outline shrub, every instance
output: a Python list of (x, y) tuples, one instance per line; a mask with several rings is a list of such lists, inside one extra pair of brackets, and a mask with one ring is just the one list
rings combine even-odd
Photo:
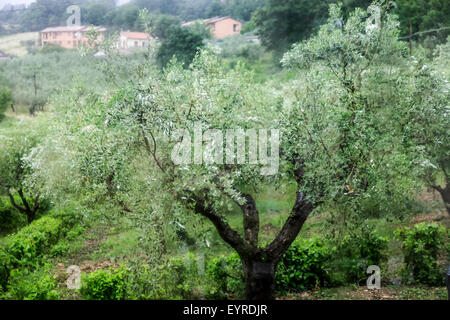
[(22, 214), (15, 208), (10, 204), (9, 200), (3, 201), (0, 198), (0, 234), (3, 235), (14, 231), (23, 226), (27, 225), (27, 221), (26, 216)]
[(234, 297), (239, 297), (243, 296), (245, 287), (244, 282), (244, 276), (241, 261), (238, 254), (236, 253), (223, 258), (223, 256), (214, 258), (207, 264), (206, 273), (207, 279), (212, 285), (208, 286), (206, 290), (206, 297), (213, 299), (226, 299)]
[(325, 268), (326, 262), (329, 256), (329, 249), (321, 240), (310, 239), (299, 241), (292, 244), (290, 248), (285, 253), (277, 268), (276, 277), (276, 283), (277, 289), (281, 291), (290, 290), (303, 290), (315, 288), (317, 286), (323, 286), (328, 280), (328, 274)]
[(446, 232), (445, 228), (434, 223), (420, 223), (411, 228), (396, 229), (395, 233), (396, 237), (402, 241), (402, 247), (404, 254), (405, 269), (402, 271), (404, 280), (409, 283), (419, 283), (429, 285), (440, 285), (444, 284), (444, 273), (439, 270), (438, 260), (440, 251), (444, 248), (442, 244)]
[(153, 266), (140, 262), (130, 261), (115, 270), (99, 270), (92, 273), (82, 276), (82, 285), (80, 292), (83, 298), (90, 300), (118, 300), (125, 299), (132, 300), (136, 299), (143, 300), (190, 300), (199, 298), (200, 282), (197, 261), (192, 253), (186, 256), (169, 258), (165, 263)]
[(329, 267), (331, 275), (331, 284), (336, 285), (341, 285), (349, 283), (363, 284), (367, 279), (367, 267), (371, 265), (377, 265), (381, 267), (380, 264), (386, 260), (385, 250), (387, 249), (388, 242), (388, 238), (378, 235), (371, 226), (365, 225), (355, 234), (345, 236), (341, 243), (337, 244), (332, 250), (332, 255), (329, 261)]
[(127, 299), (175, 300), (181, 299), (185, 300), (200, 299), (200, 278), (197, 259), (193, 254), (189, 254), (181, 257), (175, 257), (171, 258), (167, 261), (156, 266), (152, 266), (138, 262), (131, 266), (132, 271), (128, 280)]
[(126, 284), (127, 272), (126, 268), (123, 266), (115, 270), (98, 270), (86, 275), (82, 275), (82, 285), (80, 292), (83, 297), (88, 300), (120, 300), (125, 299), (126, 289)]
[(55, 290), (57, 286), (57, 281), (56, 276), (52, 275), (51, 265), (45, 265), (47, 266), (40, 267), (33, 272), (29, 272), (27, 269), (21, 270), (16, 269), (11, 272), (11, 278), (7, 291), (2, 298), (22, 300), (58, 300), (60, 297), (59, 293)]
[(27, 272), (35, 269), (39, 264), (39, 259), (59, 238), (62, 228), (62, 221), (58, 219), (49, 216), (45, 216), (25, 227), (15, 234), (8, 236), (4, 239), (4, 244), (0, 250), (1, 263), (0, 266), (0, 283), (5, 290), (12, 270), (20, 270)]

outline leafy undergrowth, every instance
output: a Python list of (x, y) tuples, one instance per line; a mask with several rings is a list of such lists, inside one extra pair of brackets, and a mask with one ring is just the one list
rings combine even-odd
[[(67, 268), (74, 265), (79, 267), (84, 278), (92, 273), (117, 270), (130, 261), (148, 261), (148, 253), (141, 245), (141, 235), (126, 215), (115, 215), (114, 218), (81, 220), (68, 229), (60, 239), (49, 247), (45, 265), (29, 275), (24, 283), (18, 285), (14, 292), (28, 298), (63, 299), (84, 299), (79, 290), (68, 289), (66, 282), (69, 276)], [(402, 220), (378, 218), (370, 222), (380, 234), (391, 239), (386, 252), (389, 259), (386, 264), (386, 271), (382, 276), (383, 281), (381, 290), (368, 290), (365, 286), (330, 284), (311, 290), (306, 288), (297, 292), (278, 293), (277, 299), (322, 300), (326, 299), (335, 300), (426, 300), (447, 299), (447, 288), (435, 286), (429, 287), (418, 285), (395, 284), (404, 265), (400, 241), (395, 240), (394, 231), (399, 228), (412, 227), (420, 223), (438, 223), (447, 227), (450, 220), (444, 209), (435, 204), (431, 198), (426, 203), (429, 210)], [(258, 201), (261, 216), (262, 242), (268, 241), (276, 235), (288, 213), (291, 192), (286, 192), (272, 199), (273, 190), (267, 190)], [(296, 242), (308, 243), (326, 235), (328, 212), (319, 212), (309, 218)], [(213, 250), (195, 246), (188, 249), (194, 258), (205, 252), (210, 262), (216, 257), (227, 257), (233, 252), (219, 241), (213, 227), (210, 226), (211, 243), (215, 243)], [(214, 299), (219, 297), (217, 292), (211, 295), (196, 292), (195, 299)], [(230, 224), (238, 225), (241, 218), (237, 212), (230, 217)], [(170, 258), (182, 259), (186, 252), (171, 252)], [(240, 298), (230, 291), (228, 298)], [(232, 286), (237, 285), (236, 279), (232, 279)], [(37, 283), (33, 288), (29, 289), (30, 283)], [(50, 277), (39, 282), (43, 275)], [(179, 243), (173, 239), (172, 247)], [(41, 290), (47, 291), (44, 295), (40, 294)], [(317, 254), (314, 249), (309, 254)], [(224, 282), (225, 287), (231, 284)], [(200, 281), (207, 281), (206, 277)], [(214, 288), (213, 284), (209, 289)]]

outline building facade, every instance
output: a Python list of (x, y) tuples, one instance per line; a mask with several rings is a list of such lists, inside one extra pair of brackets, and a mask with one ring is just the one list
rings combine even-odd
[(148, 47), (150, 42), (153, 38), (152, 36), (146, 33), (141, 32), (137, 32), (123, 31), (120, 34), (119, 44), (119, 48), (123, 49), (140, 48), (144, 48)]
[[(226, 37), (231, 36), (236, 34), (240, 34), (242, 28), (242, 24), (241, 22), (230, 17), (216, 17), (208, 19), (201, 21), (211, 28), (211, 32), (214, 38), (218, 39), (222, 39)], [(192, 25), (196, 23), (196, 21), (187, 22), (182, 24), (182, 26), (188, 26)]]
[(96, 41), (102, 41), (104, 38), (105, 28), (101, 27), (72, 26), (70, 27), (64, 26), (66, 27), (53, 27), (47, 28), (41, 31), (41, 42), (42, 47), (49, 44), (55, 44), (67, 49), (72, 49), (77, 47), (83, 44), (88, 45), (88, 39), (86, 35), (92, 28), (99, 34)]

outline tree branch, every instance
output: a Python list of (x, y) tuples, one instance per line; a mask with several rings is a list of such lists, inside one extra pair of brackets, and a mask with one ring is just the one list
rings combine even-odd
[[(290, 215), (282, 229), (272, 243), (270, 244), (264, 249), (269, 259), (273, 261), (279, 261), (284, 253), (296, 238), (309, 215), (313, 210), (315, 206), (305, 198), (304, 192), (297, 192), (296, 201)], [(299, 187), (301, 186), (302, 181), (304, 174), (304, 163), (302, 159), (298, 159), (294, 162), (297, 167), (294, 173), (294, 175)]]
[(243, 223), (245, 236), (245, 240), (254, 247), (258, 247), (259, 225), (259, 213), (256, 207), (256, 203), (252, 196), (248, 194), (242, 194), (246, 201), (244, 205), (240, 205), (241, 209), (243, 212)]
[(8, 191), (8, 195), (10, 199), (11, 204), (17, 209), (22, 212), (26, 212), (26, 208), (21, 206), (17, 204), (16, 203), (13, 196), (10, 192), (11, 191)]
[(187, 203), (193, 206), (193, 210), (197, 213), (209, 219), (213, 223), (223, 240), (227, 243), (241, 255), (247, 255), (251, 252), (253, 248), (247, 243), (242, 238), (239, 233), (232, 229), (226, 221), (219, 215), (215, 211), (205, 200), (196, 195), (189, 191), (187, 193), (191, 195), (186, 199), (184, 199)]

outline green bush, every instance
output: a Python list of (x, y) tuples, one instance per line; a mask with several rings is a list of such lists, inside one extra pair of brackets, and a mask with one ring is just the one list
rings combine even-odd
[(213, 285), (209, 285), (206, 290), (206, 296), (211, 299), (228, 299), (234, 297), (242, 297), (245, 289), (244, 281), (244, 277), (241, 260), (238, 254), (236, 253), (226, 257), (217, 257), (208, 262), (206, 272), (207, 280)]
[(438, 264), (438, 260), (440, 252), (443, 248), (443, 240), (447, 233), (445, 228), (434, 223), (420, 223), (411, 228), (396, 229), (395, 233), (396, 237), (402, 241), (402, 247), (404, 254), (405, 269), (403, 271), (403, 278), (408, 283), (417, 283), (429, 285), (443, 285), (445, 277)]
[(181, 299), (188, 300), (197, 299), (198, 295), (195, 291), (199, 285), (199, 276), (197, 259), (192, 253), (182, 257), (174, 257), (169, 259), (166, 263), (159, 265), (155, 268), (152, 268), (145, 277), (150, 278), (149, 295), (149, 299)]
[(165, 262), (155, 266), (149, 265), (140, 261), (129, 261), (115, 270), (99, 270), (87, 275), (82, 275), (82, 285), (80, 292), (83, 298), (90, 300), (118, 300), (122, 299), (133, 300), (186, 300), (199, 299), (201, 288), (198, 269), (198, 264), (193, 253), (186, 256), (178, 257), (172, 257)]
[(357, 233), (345, 236), (343, 240), (332, 249), (331, 257), (328, 264), (330, 271), (330, 284), (334, 285), (355, 284), (364, 284), (368, 277), (366, 272), (368, 266), (375, 265), (381, 266), (382, 262), (386, 261), (386, 251), (388, 243), (388, 238), (378, 235), (372, 227), (368, 225), (364, 225)]
[(27, 269), (21, 270), (16, 269), (11, 272), (11, 278), (8, 287), (8, 291), (0, 297), (6, 299), (29, 300), (57, 300), (61, 297), (56, 290), (57, 282), (56, 276), (52, 275), (51, 265), (48, 265), (41, 267), (30, 273)]
[(125, 299), (127, 271), (124, 266), (123, 266), (115, 270), (98, 270), (89, 274), (81, 276), (82, 285), (80, 292), (83, 297), (88, 300), (120, 300)]
[(9, 200), (4, 201), (0, 198), (0, 235), (4, 235), (14, 231), (21, 227), (27, 225), (27, 220), (26, 215), (22, 214), (15, 208), (10, 204)]
[(33, 270), (39, 265), (42, 254), (48, 251), (51, 245), (57, 242), (60, 236), (62, 228), (62, 220), (46, 216), (37, 220), (25, 227), (15, 234), (5, 237), (3, 246), (0, 249), (1, 264), (0, 265), (0, 285), (6, 289), (12, 270), (20, 270), (26, 272)]
[(277, 268), (276, 277), (276, 282), (277, 290), (283, 291), (290, 290), (300, 291), (314, 288), (317, 286), (324, 286), (329, 279), (328, 274), (325, 268), (326, 262), (329, 256), (329, 248), (325, 245), (323, 241), (314, 239), (309, 239), (293, 243), (283, 256)]

